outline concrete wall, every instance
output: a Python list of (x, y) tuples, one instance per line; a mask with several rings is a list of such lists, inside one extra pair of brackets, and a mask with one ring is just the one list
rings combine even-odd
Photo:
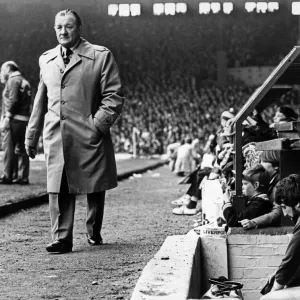
[[(244, 300), (259, 300), (261, 296), (260, 291), (266, 283), (268, 276), (272, 274), (279, 266), (284, 255), (292, 234), (293, 227), (284, 227), (248, 230), (240, 228), (230, 228), (227, 234), (218, 228), (212, 228), (208, 225), (200, 228), (198, 232), (201, 241), (199, 250), (201, 253), (201, 265), (197, 266), (201, 269), (201, 283), (202, 287), (201, 292), (203, 293), (207, 291), (209, 287), (207, 280), (211, 277), (225, 276), (231, 280), (239, 282), (243, 284), (242, 292), (244, 296)], [(226, 241), (225, 248), (222, 239)]]
[(266, 279), (277, 269), (285, 253), (287, 246), (292, 235), (292, 227), (284, 228), (269, 228), (262, 230), (255, 230), (247, 231), (235, 228), (231, 229), (227, 237), (228, 256), (229, 278), (234, 281), (242, 282), (244, 286), (242, 290), (245, 300), (253, 300), (260, 299), (261, 296), (260, 291), (266, 283)]
[(198, 282), (200, 285), (199, 275), (200, 277), (199, 271), (202, 268), (194, 268), (193, 266), (199, 266), (200, 260), (199, 256), (200, 252), (198, 248), (199, 236), (194, 236), (183, 235), (179, 236), (168, 236), (160, 249), (144, 268), (132, 294), (131, 300), (156, 300), (160, 299), (167, 300), (183, 300), (191, 297), (196, 298), (200, 296)]
[(192, 230), (189, 234), (181, 236), (169, 236), (155, 256), (145, 267), (139, 279), (130, 300), (168, 300), (199, 299), (209, 288), (208, 278), (224, 276), (234, 281), (240, 282), (244, 285), (242, 292), (245, 300), (259, 300), (261, 296), (260, 291), (266, 283), (267, 277), (277, 269), (284, 255), (292, 234), (293, 227), (286, 227), (258, 229), (247, 231), (241, 228), (232, 228), (226, 233), (219, 228), (210, 228), (204, 225), (201, 230), (197, 231)]

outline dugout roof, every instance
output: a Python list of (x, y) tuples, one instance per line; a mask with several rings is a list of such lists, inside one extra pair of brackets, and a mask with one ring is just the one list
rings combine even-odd
[(284, 94), (288, 91), (291, 90), (293, 85), (300, 85), (300, 46), (295, 46), (273, 71), (265, 81), (250, 97), (235, 118), (236, 133), (235, 136), (235, 151), (236, 191), (237, 196), (242, 195), (242, 176), (241, 176), (243, 167), (242, 164), (242, 123), (246, 118), (254, 109), (261, 110), (268, 106), (270, 103), (275, 102)]

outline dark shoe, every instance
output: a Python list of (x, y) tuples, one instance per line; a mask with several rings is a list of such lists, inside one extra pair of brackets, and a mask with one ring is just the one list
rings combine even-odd
[(67, 253), (72, 252), (72, 244), (68, 242), (64, 242), (57, 240), (59, 241), (56, 241), (47, 245), (46, 249), (48, 252), (55, 253)]
[(11, 182), (14, 184), (27, 185), (29, 184), (29, 180), (27, 179), (15, 179)]
[(97, 237), (92, 237), (88, 235), (87, 236), (87, 240), (90, 245), (94, 246), (98, 245), (102, 245), (103, 243), (103, 241), (101, 235)]
[(12, 184), (12, 180), (7, 179), (3, 174), (0, 178), (0, 184)]

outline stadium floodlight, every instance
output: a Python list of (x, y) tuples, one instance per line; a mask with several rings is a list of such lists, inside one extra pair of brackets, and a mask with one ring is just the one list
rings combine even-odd
[(224, 2), (223, 5), (223, 12), (226, 14), (230, 14), (233, 10), (233, 3), (231, 2)]
[(268, 5), (268, 11), (273, 12), (276, 10), (279, 10), (279, 3), (277, 2), (269, 2)]
[(185, 3), (176, 3), (176, 13), (183, 13), (183, 14), (187, 12), (187, 4)]
[(199, 4), (199, 14), (209, 14), (210, 12), (211, 6), (210, 8), (210, 3), (208, 2), (202, 2), (200, 3)]
[(292, 2), (292, 14), (295, 15), (300, 15), (300, 2)]
[(118, 13), (119, 8), (117, 4), (109, 4), (108, 7), (108, 15), (112, 16), (116, 16)]
[(162, 3), (157, 3), (153, 4), (153, 14), (156, 15), (163, 15), (164, 13), (164, 4)]
[(257, 13), (266, 13), (268, 9), (268, 4), (265, 2), (258, 2), (256, 8)]
[(165, 3), (165, 15), (175, 15), (176, 11), (176, 7), (175, 3)]
[(218, 2), (212, 2), (211, 5), (211, 9), (214, 14), (218, 13), (219, 11), (220, 13), (221, 8), (221, 4)]
[(246, 2), (245, 4), (245, 8), (247, 11), (248, 12), (253, 12), (256, 7), (256, 3), (254, 2)]
[(141, 14), (141, 5), (139, 4), (130, 4), (130, 10), (131, 16), (140, 16)]
[(127, 17), (130, 16), (130, 5), (128, 4), (119, 4), (119, 16), (123, 17)]

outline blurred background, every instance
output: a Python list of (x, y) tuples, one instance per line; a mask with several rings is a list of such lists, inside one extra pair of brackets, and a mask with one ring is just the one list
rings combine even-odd
[[(83, 37), (92, 43), (103, 45), (111, 50), (119, 66), (125, 89), (126, 102), (123, 113), (112, 129), (115, 149), (119, 153), (131, 153), (136, 152), (140, 155), (153, 155), (165, 153), (167, 145), (181, 140), (188, 135), (193, 139), (197, 138), (204, 142), (211, 133), (215, 133), (219, 126), (221, 113), (226, 109), (233, 108), (238, 111), (256, 89), (289, 52), (300, 40), (299, 20), (300, 2), (288, 0), (260, 1), (228, 0), (201, 1), (197, 0), (160, 1), (154, 0), (79, 0), (0, 0), (0, 58), (2, 63), (8, 60), (15, 60), (36, 91), (39, 78), (38, 58), (43, 52), (56, 46), (57, 42), (53, 28), (55, 15), (59, 10), (70, 8), (78, 12), (83, 21)], [(298, 109), (299, 103), (298, 87), (294, 86), (292, 90), (274, 103), (263, 112), (263, 118), (270, 124), (276, 108), (281, 103)]]

